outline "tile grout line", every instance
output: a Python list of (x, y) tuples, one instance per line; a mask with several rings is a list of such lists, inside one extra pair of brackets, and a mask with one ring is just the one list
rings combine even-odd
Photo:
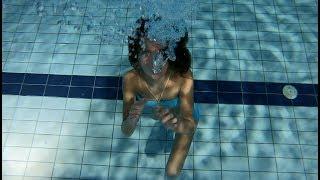
[[(8, 129), (9, 129), (9, 132), (7, 133), (10, 133), (11, 128), (15, 118), (15, 114), (18, 106), (19, 101), (19, 97), (18, 95), (17, 100), (15, 107), (14, 106), (13, 116)], [(12, 40), (10, 46), (9, 50), (11, 50), (12, 49), (12, 45), (15, 37), (16, 32), (18, 28), (18, 25), (21, 20), (22, 14), (20, 13), (19, 21), (18, 22), (16, 27), (15, 28), (14, 32), (12, 32), (13, 34)], [(22, 90), (22, 85), (24, 81), (26, 75), (24, 74), (26, 73), (24, 73), (20, 88), (19, 93), (20, 94)], [(5, 139), (4, 142), (4, 149), (3, 147), (2, 151), (3, 153), (6, 146), (7, 142), (7, 141), (9, 134), (8, 134)], [(5, 67), (6, 66), (7, 62), (6, 60), (4, 65)], [(9, 51), (8, 55), (8, 57), (11, 52), (12, 51)], [(25, 5), (21, 5), (23, 6), (23, 10)], [(4, 67), (2, 68), (5, 69)]]
[[(239, 49), (237, 27), (236, 22), (237, 22), (236, 18), (235, 5), (234, 0), (232, 0), (233, 4), (232, 6), (233, 12), (233, 21), (235, 24), (235, 28), (234, 26), (235, 32), (235, 39), (236, 43), (237, 59), (239, 64), (240, 82), (241, 95), (242, 107), (243, 118), (245, 118), (244, 100), (243, 85), (243, 77), (244, 79), (242, 72), (243, 72), (241, 68), (241, 63), (239, 57)], [(244, 124), (245, 140), (246, 150), (247, 152), (245, 157), (247, 158), (247, 163), (248, 169), (245, 171), (240, 171), (243, 172), (248, 172), (248, 178), (251, 179), (250, 165), (248, 151), (248, 144), (247, 135), (246, 124)]]
[[(44, 92), (43, 92), (41, 100), (39, 112), (37, 112), (37, 117), (35, 122), (35, 126), (32, 135), (32, 142), (30, 148), (28, 152), (28, 156), (27, 158), (26, 165), (23, 176), (23, 180), (26, 176), (27, 168), (29, 164), (30, 155), (31, 153), (34, 140), (35, 134), (36, 134), (36, 130), (41, 109), (44, 98)], [(18, 99), (20, 100), (20, 98), (24, 84), (26, 77), (28, 73), (28, 68), (30, 63), (32, 51), (33, 51), (35, 44), (36, 37), (39, 31), (40, 27), (40, 23), (39, 24), (37, 27), (36, 34), (32, 43), (32, 48), (29, 54), (27, 65), (24, 76), (23, 82), (21, 84), (21, 89), (19, 93)], [(23, 7), (25, 7), (22, 9), (26, 9), (29, 5), (26, 5), (26, 2)], [(19, 23), (20, 25), (22, 15), (20, 17)], [(40, 22), (41, 22), (42, 17), (40, 17)], [(38, 109), (37, 107), (36, 109)]]
[[(216, 81), (215, 79), (216, 84), (216, 88), (217, 92), (216, 91), (217, 105), (217, 112), (215, 116), (218, 120), (218, 124), (219, 142), (216, 144), (219, 144), (219, 151), (220, 169), (220, 176), (221, 180), (223, 179), (223, 175), (222, 158), (222, 151), (221, 142), (222, 144), (221, 137), (221, 129), (220, 114), (220, 110), (219, 106), (220, 106), (219, 100), (218, 87), (218, 78), (219, 80), (218, 74), (218, 70), (216, 58), (217, 54), (216, 53), (216, 49), (214, 46), (215, 51), (213, 52), (215, 53), (214, 56), (216, 72), (215, 71)], [(212, 14), (213, 19), (214, 19), (214, 12), (213, 14), (214, 5), (213, 0), (211, 0)], [(215, 30), (214, 23), (215, 25), (215, 20), (213, 20), (212, 29)], [(216, 36), (214, 32), (213, 32), (213, 39), (216, 39)], [(209, 128), (212, 129), (214, 128)]]
[[(301, 160), (304, 172), (305, 178), (308, 179), (306, 167), (304, 159), (304, 154), (303, 154), (301, 142), (300, 135), (297, 122), (296, 114), (295, 110), (295, 106), (292, 108), (293, 112), (295, 125), (297, 129), (296, 128), (298, 142), (301, 158), (298, 159)], [(309, 70), (309, 74), (311, 78), (312, 82), (314, 81), (311, 74), (311, 70), (309, 62), (307, 55), (306, 46), (305, 47), (305, 42), (303, 42), (304, 52), (306, 56), (308, 68)], [(301, 32), (300, 31), (301, 35), (302, 35), (303, 31), (301, 27), (301, 22), (299, 16), (298, 10), (297, 9), (296, 2), (297, 1), (293, 0), (295, 5), (295, 7), (294, 5), (297, 14), (297, 18), (299, 23), (299, 27)], [(316, 102), (318, 102), (318, 100), (316, 97)], [(304, 40), (303, 37), (304, 36), (302, 36), (302, 40)], [(315, 93), (315, 89), (313, 87), (314, 91)]]
[[(272, 143), (271, 144), (273, 148), (274, 157), (271, 157), (269, 158), (274, 160), (275, 166), (275, 170), (277, 178), (278, 179), (279, 179), (278, 168), (277, 162), (276, 159), (276, 152), (275, 148), (273, 131), (271, 119), (271, 115), (269, 102), (267, 86), (266, 77), (265, 71), (264, 70), (262, 54), (260, 53), (260, 59), (261, 57), (262, 62), (262, 66), (264, 82), (265, 93), (267, 102), (268, 105), (266, 106), (268, 109), (268, 116), (270, 117), (267, 117), (269, 121), (270, 129), (270, 131), (268, 130), (271, 134)], [(258, 23), (256, 15), (255, 14), (255, 19), (257, 23), (257, 33), (259, 45), (260, 52), (261, 52), (262, 51), (260, 41), (260, 37), (259, 32), (260, 32), (258, 27)], [(255, 0), (253, 0), (254, 13), (255, 11), (256, 13), (255, 4)], [(273, 7), (276, 12), (276, 9), (273, 5)], [(248, 148), (247, 150), (249, 151)], [(249, 157), (249, 154), (248, 155)]]
[[(62, 130), (63, 126), (65, 117), (66, 115), (67, 110), (67, 106), (69, 98), (68, 97), (71, 89), (70, 88), (72, 80), (72, 73), (71, 76), (71, 80), (70, 78), (69, 86), (66, 99), (65, 104), (66, 102), (64, 109), (62, 122), (61, 122), (59, 135), (57, 145), (57, 149), (54, 160), (52, 173), (51, 175), (51, 179), (54, 178), (54, 173), (55, 167), (58, 162), (57, 163), (57, 158), (59, 150), (59, 146), (62, 135), (63, 137)], [(55, 52), (56, 48), (56, 44), (60, 44), (58, 43), (59, 36), (62, 26), (62, 24), (60, 24), (59, 30), (57, 34), (56, 42), (55, 47), (52, 56), (52, 62)], [(51, 62), (50, 65), (49, 73), (51, 72), (52, 64)], [(80, 168), (79, 177), (80, 177), (81, 170)], [(82, 21), (84, 21), (84, 17), (81, 18), (83, 18)], [(79, 39), (80, 41), (80, 37), (79, 35)], [(64, 5), (67, 6), (67, 4)], [(78, 49), (78, 46), (77, 47)], [(74, 69), (74, 66), (73, 67)], [(81, 169), (81, 166), (80, 167)]]

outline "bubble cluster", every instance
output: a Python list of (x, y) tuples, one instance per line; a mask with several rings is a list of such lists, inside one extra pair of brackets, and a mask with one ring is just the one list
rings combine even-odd
[[(135, 20), (141, 17), (152, 19), (154, 19), (147, 24), (148, 29), (147, 38), (154, 40), (160, 43), (166, 43), (168, 46), (167, 53), (170, 59), (175, 60), (174, 49), (176, 42), (180, 40), (190, 28), (195, 19), (199, 2), (196, 0), (165, 0), (163, 1), (155, 0), (91, 0), (87, 1), (71, 0), (29, 0), (33, 2), (33, 6), (36, 12), (39, 16), (54, 15), (58, 15), (62, 18), (57, 21), (57, 25), (72, 25), (75, 31), (78, 32), (84, 31), (96, 35), (95, 40), (109, 44), (113, 43), (122, 44), (128, 43), (127, 38), (137, 27)], [(77, 23), (73, 23), (69, 16), (76, 16), (85, 17), (82, 26)], [(105, 11), (104, 18), (95, 15), (95, 9), (104, 9)], [(135, 16), (133, 17), (128, 17), (129, 12)]]

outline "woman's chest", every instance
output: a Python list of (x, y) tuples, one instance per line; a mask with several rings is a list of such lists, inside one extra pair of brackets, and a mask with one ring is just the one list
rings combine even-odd
[(145, 83), (140, 83), (137, 89), (137, 93), (142, 97), (144, 97), (148, 99), (158, 99), (160, 98), (162, 100), (174, 99), (174, 98), (178, 97), (180, 90), (181, 83), (177, 80), (173, 79), (174, 80), (170, 80), (166, 85), (162, 84), (156, 85), (152, 87), (149, 86)]

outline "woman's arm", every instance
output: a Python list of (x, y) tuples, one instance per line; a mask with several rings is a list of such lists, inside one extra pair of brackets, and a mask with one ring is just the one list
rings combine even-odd
[(195, 132), (197, 124), (193, 117), (193, 110), (194, 100), (193, 96), (194, 88), (194, 83), (191, 71), (190, 70), (186, 73), (185, 77), (186, 76), (183, 80), (180, 90), (179, 95), (180, 100), (179, 115), (177, 126), (174, 130), (175, 132), (185, 134), (192, 134)]
[(128, 137), (132, 135), (135, 129), (137, 121), (138, 121), (140, 114), (138, 113), (132, 113), (131, 109), (132, 109), (133, 106), (135, 102), (134, 84), (133, 82), (135, 75), (133, 72), (129, 71), (130, 72), (126, 73), (123, 79), (123, 119), (121, 127), (122, 132)]
[(183, 80), (180, 90), (179, 95), (180, 101), (180, 105), (178, 111), (174, 109), (170, 109), (161, 107), (156, 107), (156, 109), (155, 116), (163, 123), (166, 128), (171, 129), (177, 133), (184, 134), (193, 134), (196, 128), (197, 124), (193, 117), (193, 103), (194, 105), (193, 96), (193, 80), (192, 75), (190, 70), (186, 75), (187, 75)]

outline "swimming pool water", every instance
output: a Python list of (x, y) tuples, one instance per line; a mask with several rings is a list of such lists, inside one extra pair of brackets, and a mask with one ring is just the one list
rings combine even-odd
[[(195, 136), (179, 179), (257, 179), (302, 180), (317, 179), (318, 173), (318, 35), (317, 21), (318, 13), (317, 0), (200, 0), (200, 11), (190, 33), (189, 47), (193, 60), (192, 69), (195, 81), (195, 89), (194, 98), (200, 110), (200, 119)], [(121, 76), (131, 68), (127, 57), (127, 48), (120, 43), (106, 44), (97, 41), (95, 32), (89, 31), (84, 24), (85, 16), (69, 16), (69, 25), (58, 24), (61, 14), (49, 14), (39, 17), (30, 0), (15, 0), (2, 2), (2, 124), (2, 175), (3, 179), (164, 179), (166, 163), (168, 159), (172, 142), (172, 134), (146, 115), (142, 116), (137, 129), (129, 139), (122, 135), (120, 128), (122, 120), (122, 99)], [(78, 4), (86, 10), (95, 13), (97, 19), (105, 18), (110, 9), (100, 1), (84, 0), (77, 0)], [(297, 89), (298, 95), (294, 100), (287, 99), (282, 93), (284, 85), (292, 85)], [(128, 12), (127, 19), (136, 19), (135, 15)], [(51, 0), (45, 5), (50, 8)], [(93, 2), (100, 3), (98, 8)]]

